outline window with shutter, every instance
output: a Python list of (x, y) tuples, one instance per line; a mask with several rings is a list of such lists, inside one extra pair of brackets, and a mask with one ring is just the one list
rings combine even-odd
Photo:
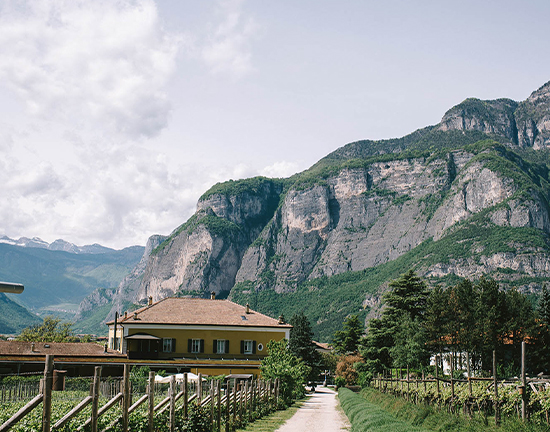
[(176, 339), (174, 338), (172, 338), (172, 352), (176, 352)]
[(161, 341), (163, 342), (163, 346), (162, 351), (166, 353), (173, 352), (174, 350), (174, 339), (170, 338), (165, 338)]
[(253, 354), (254, 350), (254, 341), (250, 340), (246, 340), (242, 341), (242, 353), (247, 354)]
[(218, 340), (214, 340), (213, 343), (213, 353), (215, 353), (215, 354), (219, 352), (218, 349), (218, 342), (219, 342)]
[(225, 353), (229, 353), (229, 340), (226, 340), (225, 343)]
[(200, 345), (200, 353), (204, 353), (204, 340), (202, 339), (201, 338), (199, 343)]

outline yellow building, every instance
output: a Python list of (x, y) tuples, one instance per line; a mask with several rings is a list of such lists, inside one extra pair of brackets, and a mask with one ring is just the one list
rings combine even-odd
[(167, 298), (152, 304), (120, 317), (116, 324), (116, 339), (114, 321), (109, 322), (109, 346), (128, 356), (128, 360), (149, 360), (153, 362), (175, 363), (192, 372), (213, 375), (235, 373), (250, 373), (257, 374), (261, 359), (267, 355), (267, 343), (271, 340), (288, 339), (292, 327), (281, 319), (277, 320), (227, 300), (187, 298)]

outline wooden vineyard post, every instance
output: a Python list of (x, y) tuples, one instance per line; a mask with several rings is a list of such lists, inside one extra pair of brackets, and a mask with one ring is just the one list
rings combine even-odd
[(409, 365), (407, 365), (407, 397), (407, 401), (410, 401), (410, 388), (409, 371)]
[(214, 416), (215, 398), (214, 400), (215, 394), (215, 380), (211, 380), (210, 397), (210, 424), (212, 428), (213, 426), (214, 420)]
[(123, 382), (122, 389), (123, 395), (122, 418), (122, 432), (128, 432), (128, 423), (129, 415), (128, 411), (130, 406), (130, 396), (129, 375), (130, 367), (128, 364), (124, 364), (123, 377)]
[(468, 384), (469, 390), (469, 396), (471, 399), (472, 395), (472, 387), (471, 376), (470, 363), (469, 354), (467, 351), (466, 355), (467, 371)]
[(43, 386), (43, 401), (42, 428), (43, 432), (50, 432), (51, 412), (51, 405), (52, 407), (51, 398), (52, 394), (53, 374), (54, 357), (51, 354), (46, 356), (45, 364)]
[(436, 363), (436, 370), (435, 368), (436, 375), (437, 391), (437, 395), (439, 400), (440, 392), (440, 388), (438, 372), (439, 366), (439, 359), (437, 355), (435, 359)]
[(243, 381), (241, 380), (239, 384), (239, 417), (242, 421), (243, 417), (244, 408), (243, 403), (244, 403), (243, 398), (243, 392), (244, 394), (243, 387)]
[(522, 342), (521, 357), (521, 385), (520, 390), (522, 399), (521, 410), (522, 421), (526, 421), (527, 397), (526, 375), (525, 354), (526, 346), (525, 341)]
[(279, 394), (280, 382), (279, 378), (276, 378), (276, 391), (275, 395), (276, 401), (276, 405), (278, 408)]
[(225, 422), (225, 432), (230, 432), (230, 379), (227, 379), (226, 398)]
[(99, 394), (101, 371), (101, 367), (96, 365), (94, 372), (94, 377), (92, 393), (91, 422), (91, 432), (97, 432), (98, 424), (98, 412)]
[(202, 404), (202, 395), (203, 391), (202, 380), (202, 373), (200, 373), (198, 374), (197, 383), (197, 395), (198, 405), (201, 406)]
[(176, 385), (176, 379), (175, 375), (171, 375), (170, 377), (169, 398), (170, 396), (169, 405), (169, 428), (170, 432), (175, 432), (175, 407)]
[(498, 426), (500, 423), (500, 417), (498, 395), (497, 371), (496, 366), (496, 352), (497, 351), (493, 350), (493, 366), (494, 388), (494, 395), (495, 399), (494, 403), (495, 415), (495, 424)]
[(236, 400), (237, 402), (237, 381), (235, 378), (235, 380), (232, 393), (233, 394), (232, 401), (232, 424), (235, 425), (236, 423), (237, 405)]
[(425, 373), (424, 369), (422, 367), (422, 380), (424, 389), (424, 393), (426, 393), (427, 387), (426, 389)]
[(221, 432), (221, 381), (217, 379), (217, 432)]
[(467, 403), (465, 404), (469, 418), (470, 417), (472, 416), (472, 410), (473, 405), (472, 396), (472, 385), (471, 374), (470, 363), (469, 354), (470, 353), (466, 352), (467, 373), (468, 385), (469, 395), (469, 399)]
[(154, 428), (154, 396), (155, 376), (155, 372), (149, 372), (149, 379), (147, 391), (148, 393), (148, 431), (153, 432)]
[(252, 422), (253, 416), (253, 396), (254, 392), (253, 381), (250, 382), (249, 391), (250, 392), (249, 399), (249, 420), (251, 420)]
[(244, 414), (248, 421), (249, 417), (248, 415), (249, 409), (249, 403), (248, 396), (249, 384), (248, 379), (246, 382), (245, 380), (244, 399)]
[(450, 376), (451, 390), (451, 394), (453, 402), (454, 402), (455, 395), (454, 382), (453, 376), (454, 370), (454, 362), (453, 353), (450, 353)]
[(188, 374), (184, 372), (183, 387), (183, 396), (184, 400), (183, 404), (184, 414), (184, 418), (187, 419), (188, 415)]

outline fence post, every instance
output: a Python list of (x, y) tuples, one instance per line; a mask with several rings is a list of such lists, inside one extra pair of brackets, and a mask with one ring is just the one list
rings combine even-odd
[(215, 380), (211, 379), (210, 398), (210, 427), (213, 428), (214, 418), (214, 401), (215, 391), (214, 393)]
[(493, 366), (494, 388), (494, 395), (495, 399), (494, 403), (495, 415), (495, 424), (498, 426), (500, 423), (500, 414), (499, 410), (498, 393), (497, 372), (496, 367), (496, 352), (497, 351), (493, 350)]
[(236, 422), (237, 408), (237, 380), (235, 379), (233, 390), (233, 409), (232, 414), (233, 424), (235, 427)]
[(467, 372), (469, 391), (469, 396), (471, 399), (472, 395), (472, 389), (471, 376), (470, 363), (469, 354), (470, 353), (466, 352)]
[(92, 394), (91, 422), (91, 432), (97, 432), (98, 422), (98, 410), (99, 396), (100, 386), (101, 370), (101, 366), (96, 366), (94, 370), (94, 378)]
[(123, 389), (122, 387), (123, 395), (122, 418), (122, 428), (123, 432), (128, 432), (128, 421), (129, 415), (128, 411), (130, 406), (130, 396), (129, 377), (130, 365), (124, 363), (123, 380)]
[(226, 401), (225, 420), (225, 432), (230, 432), (230, 379), (227, 379), (226, 396)]
[(450, 374), (451, 392), (453, 403), (454, 401), (455, 394), (454, 387), (454, 382), (453, 378), (454, 368), (454, 360), (453, 353), (450, 353)]
[(201, 406), (202, 402), (202, 373), (200, 373), (198, 374), (196, 391), (197, 393), (197, 398), (198, 406)]
[(221, 380), (217, 380), (217, 384), (216, 382), (217, 388), (217, 432), (221, 432)]
[(526, 345), (524, 340), (522, 343), (521, 358), (521, 385), (522, 389), (521, 393), (522, 401), (521, 409), (522, 421), (526, 421), (527, 398), (526, 374), (526, 370), (525, 357)]
[(148, 386), (147, 390), (148, 396), (148, 431), (153, 432), (154, 428), (154, 401), (155, 379), (155, 372), (150, 371), (149, 374)]
[(407, 401), (410, 401), (410, 388), (409, 371), (409, 365), (407, 365), (407, 372), (406, 370), (407, 376)]
[(439, 360), (437, 355), (436, 358), (436, 371), (435, 369), (436, 374), (437, 390), (437, 394), (439, 400), (440, 393), (439, 376), (438, 377)]
[(184, 418), (187, 419), (188, 415), (188, 374), (184, 372), (183, 389), (183, 396), (184, 400), (183, 404), (184, 414)]
[(43, 432), (50, 432), (51, 410), (51, 399), (52, 393), (53, 375), (53, 371), (54, 357), (51, 355), (47, 355), (45, 362), (44, 376), (43, 387), (43, 396), (44, 394), (43, 403), (42, 428)]
[(169, 428), (170, 432), (175, 432), (175, 405), (176, 387), (175, 374), (170, 376), (169, 399)]

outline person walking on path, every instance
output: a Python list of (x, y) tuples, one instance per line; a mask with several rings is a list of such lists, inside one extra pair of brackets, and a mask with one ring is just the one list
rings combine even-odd
[(349, 423), (342, 409), (337, 409), (338, 403), (336, 396), (336, 392), (326, 387), (316, 389), (318, 390), (309, 397), (293, 416), (275, 432), (302, 432), (306, 431), (325, 432), (332, 432), (345, 431), (349, 430)]

